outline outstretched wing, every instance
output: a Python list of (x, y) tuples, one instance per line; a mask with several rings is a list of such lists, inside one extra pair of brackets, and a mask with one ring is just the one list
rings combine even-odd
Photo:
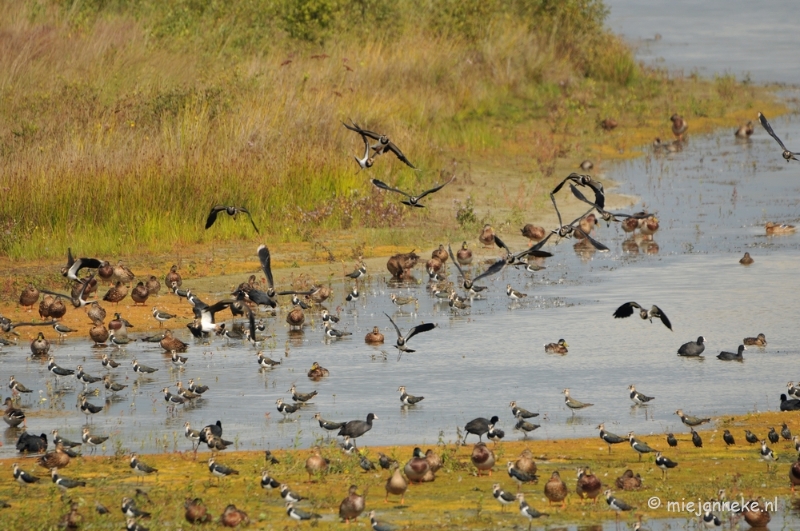
[(759, 111), (758, 116), (760, 122), (769, 135), (773, 137), (784, 151), (788, 151), (781, 139), (776, 135), (771, 126), (764, 115)]
[(391, 323), (394, 327), (397, 333), (398, 338), (402, 338), (402, 334), (399, 328), (389, 315), (384, 312), (384, 315), (389, 319)]
[(413, 336), (423, 332), (426, 332), (436, 328), (437, 325), (433, 323), (424, 323), (414, 327), (409, 330), (408, 334), (404, 340), (409, 341)]
[(253, 218), (251, 214), (247, 209), (242, 207), (238, 207), (238, 211), (247, 214), (250, 220), (253, 227), (257, 234), (261, 234), (259, 230), (255, 224)]
[(671, 323), (666, 315), (659, 307), (654, 305), (652, 310), (655, 310), (655, 314), (659, 317), (661, 321), (665, 326), (671, 330), (672, 330), (672, 328)]
[(426, 196), (430, 194), (434, 193), (438, 191), (448, 184), (452, 182), (455, 178), (455, 174), (450, 180), (440, 185), (428, 190), (423, 192), (423, 193), (418, 196), (418, 199), (421, 199)]
[(599, 251), (604, 252), (608, 252), (609, 248), (600, 242), (591, 237), (589, 234), (583, 234), (587, 237), (586, 238), (590, 243), (593, 246)]
[(594, 180), (589, 177), (586, 184), (594, 191), (595, 197), (595, 203), (599, 209), (603, 209), (605, 197), (604, 196), (604, 189), (602, 184), (598, 181)]
[(43, 289), (40, 288), (39, 291), (43, 293), (68, 299), (71, 299), (71, 297), (72, 296)]
[(221, 205), (216, 205), (212, 207), (212, 208), (208, 216), (205, 226), (206, 230), (212, 226), (215, 222), (217, 218), (217, 214), (221, 211), (225, 210), (227, 206)]
[(485, 271), (473, 279), (473, 283), (476, 282), (480, 279), (497, 273), (503, 269), (507, 265), (507, 261), (504, 259), (502, 259), (497, 261), (493, 264)]
[(74, 258), (71, 252), (71, 248), (68, 248), (68, 256), (67, 269), (71, 268), (71, 267), (74, 263)]
[[(390, 141), (385, 149), (393, 152), (397, 157), (400, 160), (413, 169), (417, 169), (405, 156), (395, 144)], [(428, 192), (419, 197), (422, 197), (428, 193), (431, 193), (437, 190), (432, 190)]]
[(506, 244), (495, 234), (494, 237), (494, 241), (497, 246), (502, 249), (505, 249), (508, 255), (512, 255), (511, 251), (510, 250)]
[(363, 129), (351, 119), (352, 126), (347, 124), (348, 123), (342, 122), (345, 127), (350, 130), (359, 133), (360, 135), (369, 137), (375, 140), (380, 140), (381, 135), (371, 131)]
[(399, 193), (407, 197), (411, 198), (412, 196), (405, 192), (395, 188), (389, 186), (381, 181), (376, 179), (371, 179), (372, 183), (377, 187), (385, 190)]
[(567, 181), (571, 180), (575, 181), (575, 173), (572, 173), (569, 175), (556, 186), (551, 192), (551, 197), (560, 191), (560, 190)]
[(643, 308), (637, 303), (632, 301), (624, 304), (617, 308), (613, 314), (614, 318), (626, 318), (634, 314), (634, 308)]
[(262, 270), (264, 273), (270, 288), (274, 288), (274, 284), (273, 277), (271, 269), (271, 260), (270, 253), (266, 245), (263, 244), (258, 247), (257, 253), (261, 264)]
[(451, 262), (458, 270), (463, 279), (464, 277), (464, 273), (454, 255), (451, 248), (450, 244), (448, 242), (448, 251), (451, 261)]

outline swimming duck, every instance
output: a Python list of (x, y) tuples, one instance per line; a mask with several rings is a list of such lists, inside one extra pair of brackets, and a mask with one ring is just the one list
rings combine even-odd
[(39, 332), (36, 338), (31, 342), (30, 347), (32, 354), (33, 358), (46, 356), (49, 351), (50, 347), (50, 342), (45, 338), (43, 333)]
[(492, 450), (487, 447), (485, 443), (479, 442), (474, 445), (471, 455), (471, 462), (476, 467), (478, 476), (480, 477), (482, 471), (488, 471), (490, 477), (492, 472), (492, 468), (495, 463), (495, 456)]
[(749, 121), (744, 124), (739, 126), (735, 131), (735, 137), (742, 139), (747, 139), (753, 134), (754, 130), (753, 126), (752, 121)]
[(131, 291), (131, 297), (135, 305), (139, 304), (144, 305), (149, 296), (149, 291), (143, 282), (139, 281), (135, 287)]
[(743, 343), (744, 345), (751, 346), (765, 347), (767, 345), (767, 341), (763, 333), (759, 333), (756, 337), (750, 337), (744, 338)]
[(565, 354), (569, 352), (567, 348), (569, 346), (563, 338), (559, 339), (557, 343), (549, 343), (544, 345), (545, 351), (547, 353)]
[(25, 422), (26, 418), (22, 410), (14, 407), (12, 397), (7, 397), (4, 402), (6, 408), (3, 415), (3, 419), (11, 428), (15, 428)]
[(743, 361), (743, 351), (747, 349), (743, 344), (738, 347), (737, 353), (728, 352), (724, 351), (720, 352), (717, 356), (718, 359), (725, 361), (732, 361), (730, 360), (738, 361)]
[(107, 291), (102, 300), (109, 302), (117, 304), (121, 301), (127, 296), (128, 292), (128, 287), (124, 285), (121, 281), (117, 281), (116, 284)]
[(305, 467), (309, 477), (309, 481), (311, 481), (312, 475), (321, 474), (327, 471), (329, 464), (329, 460), (323, 457), (319, 446), (314, 446), (311, 450), (311, 454), (307, 459), (305, 463)]
[(39, 290), (30, 283), (21, 293), (19, 299), (19, 303), (23, 308), (27, 307), (28, 311), (32, 311), (32, 307), (38, 302), (40, 294)]
[(754, 259), (750, 256), (749, 252), (745, 252), (744, 256), (739, 260), (739, 263), (743, 265), (750, 265), (754, 263)]
[(440, 280), (439, 273), (442, 270), (443, 264), (438, 258), (433, 257), (426, 262), (425, 268), (428, 274), (430, 280)]
[(313, 362), (312, 366), (306, 375), (313, 380), (318, 380), (324, 377), (329, 375), (329, 371), (325, 368), (319, 365), (318, 362)]
[(357, 494), (358, 487), (352, 484), (349, 488), (348, 495), (341, 503), (339, 509), (339, 517), (347, 523), (351, 520), (355, 520), (363, 511), (365, 507), (365, 496)]
[(762, 506), (758, 500), (751, 500), (744, 504), (741, 511), (745, 520), (751, 527), (758, 528), (765, 528), (771, 519), (769, 512)]
[(561, 478), (558, 471), (554, 471), (544, 487), (544, 493), (548, 500), (550, 505), (561, 502), (562, 508), (566, 508), (566, 498), (568, 494), (567, 486)]
[(485, 224), (478, 238), (480, 242), (486, 247), (493, 247), (495, 242), (495, 235), (493, 230), (490, 224)]
[(647, 217), (639, 220), (639, 227), (640, 233), (646, 236), (652, 236), (659, 228), (659, 221), (657, 217), (653, 215)]
[(184, 352), (188, 349), (188, 345), (173, 335), (172, 331), (168, 329), (164, 333), (164, 337), (160, 341), (160, 346), (167, 352)]
[(580, 497), (582, 502), (587, 498), (591, 499), (593, 504), (595, 504), (599, 495), (602, 490), (602, 483), (595, 475), (591, 473), (590, 468), (577, 468), (577, 475), (576, 492)]
[(430, 467), (428, 462), (423, 455), (420, 447), (415, 447), (412, 458), (408, 461), (404, 467), (404, 472), (410, 482), (415, 482), (420, 483), (425, 475), (429, 470)]
[(299, 328), (303, 325), (305, 318), (303, 310), (298, 306), (296, 306), (287, 314), (286, 321), (290, 326), (292, 328)]
[(777, 224), (773, 222), (766, 222), (766, 235), (785, 234), (795, 233), (796, 229), (795, 226), (791, 225), (783, 224)]
[(379, 327), (375, 326), (372, 331), (366, 334), (365, 339), (365, 343), (375, 345), (384, 343), (384, 335), (380, 332)]
[(617, 488), (625, 491), (638, 490), (642, 487), (642, 480), (640, 474), (634, 475), (633, 470), (627, 469), (620, 477), (616, 479), (615, 484)]
[(688, 129), (688, 124), (686, 120), (682, 117), (676, 113), (671, 116), (670, 119), (672, 123), (672, 131), (675, 136), (679, 142), (683, 141), (683, 136)]

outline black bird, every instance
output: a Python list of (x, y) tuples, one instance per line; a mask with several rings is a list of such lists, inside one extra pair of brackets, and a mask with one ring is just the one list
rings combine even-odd
[(495, 425), (499, 421), (499, 417), (493, 416), (490, 420), (480, 417), (472, 420), (466, 424), (464, 428), (465, 432), (464, 440), (462, 444), (466, 444), (466, 439), (469, 434), (479, 435), (479, 440), (482, 440), (483, 435), (489, 432), (491, 426)]
[(527, 261), (526, 258), (530, 256), (537, 258), (544, 258), (553, 257), (552, 253), (544, 251), (541, 251), (539, 246), (532, 246), (516, 253), (512, 253), (509, 247), (495, 234), (494, 239), (495, 244), (500, 248), (506, 250), (506, 258), (505, 256), (506, 265), (516, 266), (517, 265), (527, 265)]
[(223, 432), (222, 425), (219, 419), (215, 424), (211, 424), (206, 426), (201, 430), (200, 435), (199, 442), (207, 443), (207, 439), (205, 435), (207, 429), (213, 436), (218, 437), (222, 437)]
[(40, 453), (46, 451), (48, 444), (46, 435), (44, 434), (37, 436), (29, 434), (25, 430), (19, 437), (16, 443), (16, 448), (19, 453)]
[(633, 214), (616, 213), (607, 211), (601, 206), (589, 200), (572, 184), (570, 184), (570, 189), (575, 197), (579, 200), (593, 206), (598, 212), (604, 221), (608, 224), (613, 221), (618, 222), (624, 219), (632, 218), (637, 219), (644, 219), (649, 215), (644, 212), (640, 212)]
[(696, 431), (692, 428), (690, 428), (692, 437), (692, 441), (695, 447), (700, 448), (703, 446), (702, 439)]
[[(416, 169), (394, 143), (392, 143), (386, 135), (381, 135), (371, 131), (363, 129), (357, 124), (351, 120), (352, 125), (342, 122), (347, 129), (358, 133), (366, 143), (365, 136), (378, 142), (370, 147), (374, 152), (374, 158), (388, 151), (390, 151), (395, 154), (397, 158), (413, 169)], [(375, 159), (368, 157), (369, 149), (365, 155), (365, 160), (356, 159), (362, 168), (370, 167)]]
[(539, 416), (539, 413), (534, 413), (520, 407), (518, 407), (516, 401), (511, 401), (509, 404), (512, 410), (512, 415), (516, 418), (520, 418), (524, 419), (531, 418)]
[(399, 193), (409, 198), (400, 202), (410, 207), (424, 208), (424, 205), (420, 204), (419, 201), (429, 194), (435, 193), (454, 180), (456, 176), (454, 176), (448, 181), (423, 192), (419, 196), (414, 196), (403, 191), (389, 186), (381, 181), (376, 179), (372, 179), (372, 183), (377, 187), (385, 190)]
[(726, 448), (728, 446), (735, 445), (735, 440), (730, 431), (726, 429), (723, 433), (723, 439), (726, 444)]
[(767, 436), (769, 440), (772, 444), (777, 444), (779, 441), (779, 436), (774, 427), (771, 427), (769, 432)]
[(800, 410), (800, 400), (796, 399), (787, 399), (786, 394), (780, 394), (780, 411), (795, 411)]
[(783, 151), (782, 155), (784, 159), (788, 162), (792, 160), (800, 161), (797, 157), (798, 153), (793, 152), (787, 149), (782, 141), (774, 132), (771, 126), (764, 115), (759, 112), (758, 115), (759, 120), (769, 135), (773, 137), (781, 147)]
[[(71, 252), (71, 248), (68, 248), (67, 266), (61, 268), (61, 274), (69, 279), (83, 283), (84, 281), (77, 276), (78, 272), (82, 269), (87, 268), (95, 269), (100, 267), (102, 263), (100, 260), (92, 258), (79, 258), (75, 260)], [(88, 286), (88, 281), (85, 282)]]
[(420, 333), (429, 331), (434, 329), (437, 325), (433, 323), (424, 323), (411, 328), (405, 336), (403, 336), (399, 328), (389, 315), (384, 312), (384, 314), (390, 321), (394, 327), (397, 333), (397, 338), (395, 348), (403, 352), (413, 353), (416, 350), (412, 350), (406, 347), (406, 343), (414, 336)]
[(662, 479), (665, 479), (668, 469), (674, 468), (679, 464), (673, 461), (668, 458), (664, 457), (661, 452), (656, 452), (655, 465), (662, 469)]
[(653, 318), (659, 318), (664, 325), (669, 329), (672, 330), (672, 326), (666, 314), (657, 306), (653, 305), (650, 310), (646, 310), (642, 306), (635, 302), (631, 301), (624, 304), (617, 308), (613, 314), (614, 318), (625, 318), (634, 314), (634, 308), (638, 308), (641, 319), (646, 320), (650, 320), (651, 324)]
[(754, 434), (748, 430), (745, 430), (745, 433), (746, 441), (751, 444), (754, 444), (759, 442), (759, 438)]
[(617, 444), (628, 441), (628, 438), (624, 438), (612, 433), (605, 431), (604, 424), (599, 424), (596, 429), (600, 430), (599, 436), (603, 440), (608, 444), (609, 454), (611, 453), (611, 444)]
[(792, 436), (791, 432), (786, 423), (782, 423), (782, 429), (780, 433), (781, 436), (786, 440), (792, 440)]
[(668, 433), (666, 438), (667, 442), (670, 447), (677, 447), (678, 443), (678, 442), (673, 433), (669, 432), (671, 433)]
[(699, 336), (696, 342), (688, 342), (682, 345), (677, 351), (680, 356), (689, 357), (695, 357), (700, 356), (703, 352), (705, 348), (704, 341), (705, 343), (705, 338), (703, 336)]
[(595, 200), (593, 204), (598, 206), (602, 209), (605, 205), (604, 200), (604, 191), (602, 183), (594, 179), (588, 175), (580, 175), (576, 173), (572, 173), (563, 180), (551, 191), (550, 196), (553, 203), (555, 206), (555, 200), (554, 195), (559, 192), (562, 187), (569, 181), (571, 182), (571, 186), (577, 185), (591, 188), (595, 196)]
[[(549, 235), (532, 247), (538, 249), (540, 249), (554, 234), (560, 238), (566, 238), (571, 237), (583, 218), (589, 214), (593, 209), (592, 207), (585, 213), (577, 218), (567, 225), (563, 225), (563, 222), (561, 216), (554, 199), (553, 202), (559, 222), (559, 227), (551, 231)], [(596, 249), (602, 252), (608, 252), (609, 248), (596, 240), (586, 233), (583, 234), (588, 242)]]
[(260, 233), (254, 222), (251, 214), (247, 209), (243, 207), (219, 205), (212, 206), (212, 208), (207, 218), (205, 228), (208, 229), (215, 223), (218, 213), (224, 212), (235, 219), (238, 214), (241, 213), (247, 214), (256, 233), (260, 235)]
[(723, 351), (718, 354), (717, 358), (724, 361), (743, 361), (743, 351), (747, 349), (743, 344), (738, 347), (738, 352), (736, 353), (729, 352)]
[(352, 420), (344, 424), (339, 430), (338, 435), (343, 436), (348, 435), (351, 439), (355, 439), (363, 435), (372, 429), (373, 420), (378, 420), (378, 417), (372, 413), (369, 413), (366, 418), (366, 421), (356, 420)]

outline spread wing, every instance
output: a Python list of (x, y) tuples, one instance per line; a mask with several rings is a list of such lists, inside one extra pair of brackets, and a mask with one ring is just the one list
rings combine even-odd
[(239, 207), (238, 210), (248, 215), (248, 217), (250, 220), (253, 227), (257, 234), (261, 234), (255, 223), (250, 212), (246, 209), (242, 207)]
[(454, 255), (451, 248), (450, 244), (448, 242), (448, 251), (451, 261), (451, 262), (458, 270), (463, 279), (464, 277), (464, 273)]
[(420, 333), (429, 331), (437, 327), (437, 325), (433, 323), (424, 323), (411, 328), (406, 337), (405, 340), (408, 341), (415, 335)]
[(672, 330), (672, 328), (671, 323), (666, 315), (659, 307), (654, 305), (653, 308), (655, 310), (656, 314), (664, 325), (671, 330)]
[(512, 255), (511, 251), (510, 250), (506, 244), (495, 234), (494, 237), (494, 241), (497, 246), (502, 249), (505, 249), (508, 255)]
[(566, 182), (570, 180), (574, 180), (574, 175), (577, 175), (573, 173), (569, 175), (556, 186), (551, 192), (551, 196), (552, 196), (559, 192), (560, 190)]
[(371, 179), (372, 183), (377, 187), (385, 190), (399, 193), (407, 197), (411, 198), (412, 196), (405, 192), (395, 188), (389, 186), (381, 181), (376, 179)]
[(438, 191), (448, 184), (452, 182), (455, 178), (455, 176), (453, 176), (450, 180), (440, 185), (428, 190), (423, 192), (423, 193), (418, 196), (418, 199), (421, 199), (426, 196), (430, 194), (434, 193)]
[(624, 304), (617, 308), (613, 314), (614, 318), (625, 318), (631, 316), (634, 312), (634, 308), (643, 308), (637, 303), (632, 301)]
[(505, 259), (501, 259), (493, 264), (485, 271), (476, 277), (472, 282), (476, 282), (480, 279), (497, 273), (503, 269), (507, 265), (507, 261)]
[(68, 248), (68, 259), (67, 266), (68, 270), (74, 263), (74, 259), (73, 256), (71, 252), (71, 248)]
[(217, 214), (221, 211), (226, 210), (226, 206), (222, 205), (216, 205), (212, 207), (207, 219), (205, 227), (207, 229), (211, 227), (215, 222), (217, 218)]
[(363, 129), (351, 120), (352, 125), (348, 125), (346, 122), (342, 122), (345, 127), (349, 130), (356, 132), (363, 136), (366, 136), (375, 140), (380, 140), (381, 135), (371, 131)]
[[(400, 160), (413, 169), (417, 169), (405, 156), (395, 144), (390, 141), (385, 149), (393, 152), (397, 157)], [(421, 195), (420, 198), (439, 189), (438, 187), (437, 189), (431, 190)]]
[(264, 273), (270, 288), (274, 288), (274, 282), (272, 273), (271, 268), (271, 260), (270, 253), (266, 245), (263, 244), (258, 247), (257, 253), (261, 264), (262, 270)]
[(391, 323), (394, 327), (397, 333), (398, 338), (402, 338), (402, 334), (399, 328), (389, 315), (384, 312), (384, 315), (389, 319)]
[(776, 135), (767, 119), (763, 114), (759, 112), (758, 117), (760, 122), (764, 128), (772, 138), (774, 138), (783, 150), (787, 152), (787, 149), (779, 137)]
[(585, 234), (587, 240), (598, 250), (602, 252), (608, 252), (609, 248), (600, 242), (596, 240), (587, 234)]

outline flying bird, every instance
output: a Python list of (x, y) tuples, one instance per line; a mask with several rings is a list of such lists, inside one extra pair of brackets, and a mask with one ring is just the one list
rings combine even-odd
[[(342, 122), (347, 129), (358, 133), (366, 141), (365, 136), (377, 141), (377, 143), (368, 148), (365, 156), (367, 160), (364, 161), (364, 165), (368, 163), (370, 159), (368, 156), (370, 149), (374, 151), (373, 162), (375, 157), (390, 151), (395, 154), (397, 158), (413, 169), (417, 169), (406, 157), (398, 147), (385, 135), (381, 135), (371, 131), (363, 129), (351, 120), (352, 125)], [(359, 159), (359, 165), (363, 167), (361, 161)]]
[(788, 150), (785, 146), (781, 139), (776, 135), (771, 126), (764, 115), (759, 112), (758, 115), (759, 120), (769, 135), (773, 137), (783, 150), (782, 156), (787, 162), (791, 160), (800, 161), (797, 157), (799, 153)]
[(101, 267), (101, 261), (93, 258), (79, 258), (75, 260), (71, 252), (71, 248), (68, 248), (68, 254), (67, 265), (61, 268), (61, 274), (71, 280), (74, 280), (80, 282), (84, 282), (76, 275), (82, 268), (90, 268), (95, 269)]
[(224, 212), (235, 219), (238, 214), (241, 213), (247, 214), (256, 233), (260, 235), (260, 232), (253, 220), (251, 213), (245, 207), (219, 205), (215, 205), (211, 209), (207, 218), (205, 228), (208, 229), (215, 223), (218, 213)]
[(389, 315), (384, 312), (384, 314), (390, 321), (394, 327), (397, 333), (397, 338), (395, 348), (402, 352), (412, 353), (416, 351), (408, 348), (405, 344), (414, 336), (420, 333), (429, 331), (437, 327), (437, 325), (433, 323), (424, 323), (411, 328), (405, 336), (403, 336), (399, 328)]
[(409, 198), (400, 202), (404, 204), (413, 207), (424, 208), (424, 205), (418, 203), (419, 201), (429, 194), (435, 193), (454, 180), (456, 176), (454, 176), (448, 181), (423, 192), (417, 196), (412, 195), (399, 189), (393, 188), (379, 180), (375, 179), (372, 179), (372, 183), (377, 187), (389, 191), (396, 192)]
[(646, 320), (650, 319), (651, 324), (653, 318), (659, 318), (664, 325), (669, 329), (672, 330), (672, 326), (666, 314), (657, 306), (653, 305), (650, 310), (645, 310), (642, 306), (635, 302), (631, 301), (624, 304), (615, 310), (613, 316), (616, 318), (625, 318), (634, 314), (634, 308), (638, 308), (641, 319)]

